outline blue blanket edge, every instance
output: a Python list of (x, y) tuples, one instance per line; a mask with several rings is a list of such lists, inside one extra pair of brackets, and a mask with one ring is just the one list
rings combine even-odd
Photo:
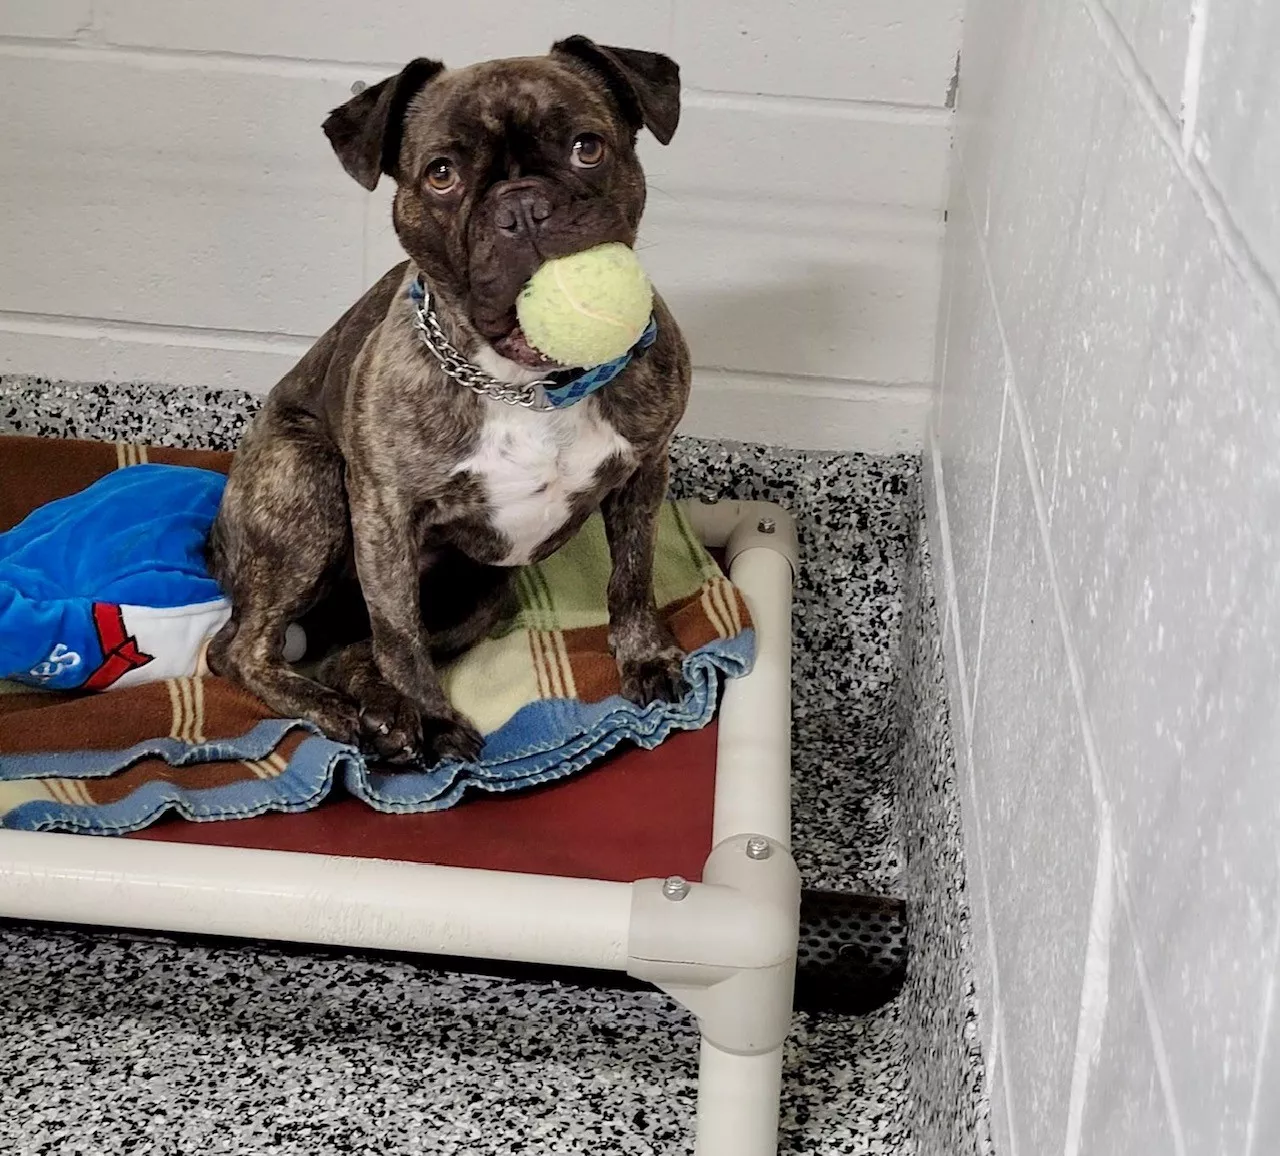
[[(684, 672), (689, 689), (680, 703), (638, 706), (617, 695), (592, 705), (575, 700), (551, 699), (528, 704), (495, 735), (516, 726), (519, 732), (549, 735), (545, 740), (527, 743), (497, 761), (445, 762), (424, 772), (387, 773), (371, 771), (359, 751), (313, 734), (302, 742), (283, 773), (270, 780), (252, 779), (221, 787), (193, 791), (174, 783), (153, 781), (116, 803), (90, 806), (41, 799), (19, 804), (0, 817), (0, 828), (33, 831), (67, 831), (92, 834), (123, 834), (145, 828), (170, 811), (189, 821), (202, 822), (312, 809), (330, 792), (339, 773), (349, 792), (383, 813), (426, 813), (452, 808), (471, 790), (499, 793), (539, 786), (576, 773), (627, 741), (650, 750), (676, 730), (700, 730), (714, 716), (722, 678), (747, 674), (754, 659), (755, 633), (748, 629), (733, 638), (710, 643), (685, 657)], [(296, 720), (266, 720), (237, 739), (195, 745), (169, 738), (149, 740), (122, 751), (49, 752), (0, 757), (0, 781), (46, 778), (91, 778), (112, 775), (145, 757), (161, 757), (177, 768), (213, 760), (253, 760), (265, 757), (292, 728), (316, 729)]]

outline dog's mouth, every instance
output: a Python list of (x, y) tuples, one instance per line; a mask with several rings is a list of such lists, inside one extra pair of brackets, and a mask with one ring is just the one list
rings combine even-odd
[(540, 370), (553, 370), (561, 367), (530, 345), (519, 323), (515, 320), (513, 311), (512, 324), (509, 330), (500, 336), (489, 338), (490, 344), (499, 355), (524, 367)]

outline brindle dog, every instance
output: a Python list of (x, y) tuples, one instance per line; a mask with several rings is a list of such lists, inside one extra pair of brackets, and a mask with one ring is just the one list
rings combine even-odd
[[(642, 126), (667, 144), (679, 122), (679, 67), (665, 56), (572, 38), (556, 43), (547, 56), (495, 61), (454, 71), (422, 58), (334, 110), (323, 127), (344, 169), (370, 191), (384, 173), (396, 180), (393, 225), (410, 260), (391, 270), (349, 310), (275, 387), (236, 454), (210, 543), (210, 566), (233, 602), (233, 616), (209, 647), (210, 666), (258, 695), (283, 716), (310, 718), (329, 735), (391, 762), (477, 755), (482, 736), (444, 697), (434, 660), (482, 638), (503, 611), (511, 567), (544, 558), (567, 540), (596, 508), (602, 510), (613, 562), (608, 591), (610, 636), (626, 697), (642, 703), (679, 695), (681, 653), (656, 611), (651, 580), (656, 519), (666, 489), (668, 444), (688, 398), (690, 357), (664, 302), (655, 297), (656, 342), (601, 391), (565, 409), (542, 413), (474, 393), (449, 378), (415, 331), (410, 285), (422, 274), (448, 339), (473, 363), (502, 382), (526, 384), (552, 368), (526, 343), (515, 318), (515, 296), (541, 262), (613, 240), (633, 245), (647, 190), (634, 143)], [(314, 680), (286, 664), (283, 651), (286, 624), (302, 618), (348, 636)]]

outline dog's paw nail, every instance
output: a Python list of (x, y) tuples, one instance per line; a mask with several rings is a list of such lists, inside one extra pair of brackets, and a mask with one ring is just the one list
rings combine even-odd
[(392, 766), (399, 766), (412, 762), (418, 757), (421, 732), (416, 708), (407, 700), (387, 696), (382, 699), (365, 703), (360, 716), (362, 748), (373, 759)]

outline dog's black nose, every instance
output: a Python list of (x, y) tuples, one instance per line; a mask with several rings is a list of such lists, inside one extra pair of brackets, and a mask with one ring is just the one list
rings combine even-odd
[(501, 192), (494, 213), (494, 224), (503, 233), (512, 238), (535, 234), (552, 215), (553, 207), (549, 199), (537, 184), (520, 182), (514, 182)]

